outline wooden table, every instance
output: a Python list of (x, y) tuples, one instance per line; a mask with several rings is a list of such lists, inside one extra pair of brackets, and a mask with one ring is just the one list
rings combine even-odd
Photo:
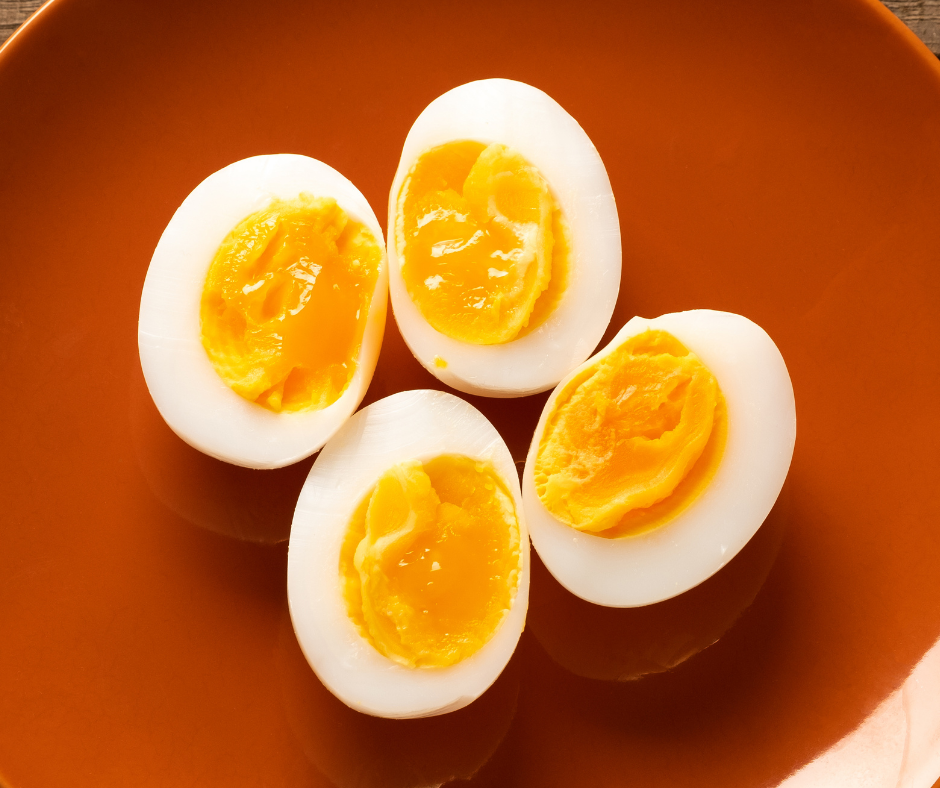
[(33, 13), (43, 4), (41, 0), (0, 0), (0, 44), (4, 41)]
[(893, 12), (936, 54), (940, 57), (940, 0), (886, 0), (884, 4)]
[[(893, 12), (940, 58), (940, 0), (884, 0), (887, 7)], [(0, 0), (0, 44), (4, 41), (34, 12), (43, 4), (43, 0)]]

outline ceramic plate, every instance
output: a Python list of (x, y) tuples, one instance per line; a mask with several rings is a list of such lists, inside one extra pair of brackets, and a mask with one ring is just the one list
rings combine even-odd
[[(360, 3), (54, 0), (0, 50), (0, 465), (0, 782), (11, 788), (103, 786), (429, 786), (704, 786), (928, 786), (940, 773), (940, 655), (931, 649), (940, 637), (940, 407), (940, 62), (874, 0), (666, 0), (625, 3)], [(333, 698), (313, 676), (296, 644), (286, 608), (286, 536), (309, 461), (280, 471), (256, 472), (220, 464), (189, 449), (164, 426), (144, 386), (137, 353), (137, 306), (150, 255), (177, 205), (208, 174), (248, 155), (288, 152), (316, 157), (348, 176), (382, 217), (402, 144), (413, 119), (434, 97), (463, 82), (499, 75), (544, 89), (581, 123), (605, 160), (617, 200), (623, 239), (623, 285), (607, 339), (629, 318), (704, 307), (741, 313), (767, 329), (787, 360), (797, 397), (798, 435), (788, 484), (763, 529), (723, 571), (688, 594), (650, 608), (617, 611), (591, 607), (569, 596), (534, 560), (528, 627), (508, 670), (489, 692), (462, 712), (430, 720), (397, 722), (361, 717)], [(437, 386), (408, 352), (392, 319), (367, 403), (400, 390)], [(516, 400), (468, 399), (496, 425), (521, 461), (546, 395)]]

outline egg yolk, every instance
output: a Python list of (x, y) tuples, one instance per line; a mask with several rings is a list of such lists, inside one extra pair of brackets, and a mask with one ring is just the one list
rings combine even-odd
[(520, 533), (512, 497), (491, 466), (465, 457), (445, 455), (427, 462), (411, 461), (400, 463), (384, 473), (353, 515), (341, 550), (340, 571), (348, 613), (366, 639), (382, 654), (409, 667), (444, 667), (471, 656), (490, 639), (509, 610), (517, 588), (521, 566)]
[(714, 375), (670, 333), (652, 329), (630, 339), (572, 379), (556, 399), (537, 452), (534, 470), (535, 489), (544, 506), (558, 519), (577, 529), (607, 537), (619, 537), (648, 531), (673, 519), (706, 488), (719, 465), (727, 434), (727, 415), (724, 400)]
[(543, 176), (515, 150), (499, 144), (486, 145), (472, 141), (457, 141), (425, 151), (412, 167), (399, 194), (396, 234), (402, 265), (401, 272), (409, 295), (432, 328), (454, 339), (482, 345), (508, 342), (539, 327), (557, 306), (567, 284), (570, 253), (569, 234), (566, 221)]
[(213, 365), (226, 384), (244, 398), (275, 412), (325, 408), (340, 397), (353, 377), (382, 256), (380, 247), (369, 229), (349, 218), (332, 198), (316, 198), (304, 193), (294, 200), (278, 200), (240, 222), (223, 241), (210, 266), (201, 301), (201, 341)]

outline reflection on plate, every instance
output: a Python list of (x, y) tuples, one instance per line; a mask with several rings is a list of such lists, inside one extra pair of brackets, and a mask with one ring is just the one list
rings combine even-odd
[(251, 470), (217, 460), (191, 447), (174, 434), (157, 411), (139, 369), (131, 382), (131, 429), (138, 463), (153, 493), (165, 506), (190, 523), (218, 534), (245, 541), (269, 544), (285, 542), (289, 536), (294, 507), (313, 459), (309, 458), (291, 466), (274, 470)]
[(512, 662), (492, 686), (472, 704), (453, 713), (422, 719), (396, 720), (373, 717), (352, 710), (331, 694), (313, 674), (296, 640), (289, 617), (285, 614), (279, 632), (276, 662), (281, 691), (281, 701), (292, 730), (310, 761), (338, 788), (426, 788), (457, 779), (468, 780), (485, 765), (506, 735), (516, 710), (518, 691), (518, 673)]
[(530, 606), (527, 624), (539, 642), (557, 664), (579, 676), (610, 681), (627, 681), (674, 668), (717, 641), (750, 605), (766, 579), (780, 547), (788, 520), (789, 487), (785, 485), (774, 507), (761, 527), (744, 548), (720, 571), (696, 587), (677, 597), (646, 607), (617, 609), (593, 605), (578, 598), (562, 587), (533, 554)]
[(854, 730), (828, 750), (781, 783), (780, 788), (928, 788), (940, 772), (940, 649), (939, 640), (925, 655), (899, 689), (886, 698), (871, 715)]

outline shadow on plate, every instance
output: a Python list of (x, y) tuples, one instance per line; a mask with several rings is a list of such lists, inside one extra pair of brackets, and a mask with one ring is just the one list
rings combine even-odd
[(279, 633), (276, 660), (283, 708), (290, 727), (311, 763), (338, 788), (424, 788), (441, 785), (453, 779), (468, 780), (486, 764), (507, 734), (516, 710), (519, 684), (513, 660), (487, 692), (468, 706), (451, 713), (423, 719), (393, 720), (368, 716), (350, 709), (327, 690), (312, 671), (298, 644), (288, 615), (285, 610)]
[(577, 676), (608, 681), (630, 681), (675, 668), (721, 638), (752, 603), (767, 577), (779, 551), (788, 520), (789, 489), (786, 484), (776, 504), (761, 527), (744, 548), (720, 571), (698, 586), (677, 597), (646, 607), (618, 609), (595, 605), (576, 597), (559, 584), (534, 553), (527, 627), (556, 664)]
[(313, 459), (309, 458), (291, 466), (275, 470), (253, 470), (232, 465), (207, 456), (182, 441), (167, 425), (156, 408), (138, 367), (131, 384), (130, 401), (130, 418), (134, 448), (138, 464), (151, 491), (165, 506), (190, 523), (215, 533), (243, 541), (266, 544), (275, 544), (288, 540), (295, 505)]

